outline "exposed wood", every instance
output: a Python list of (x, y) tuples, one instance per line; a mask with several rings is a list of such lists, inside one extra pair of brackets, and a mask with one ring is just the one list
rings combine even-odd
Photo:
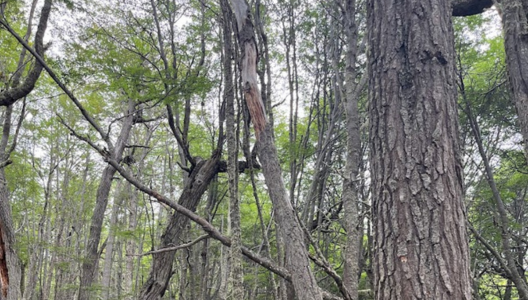
[(244, 0), (232, 0), (231, 2), (236, 16), (239, 44), (242, 54), (240, 58), (241, 79), (245, 97), (255, 129), (257, 140), (258, 153), (269, 194), (273, 205), (274, 215), (280, 236), (285, 246), (285, 266), (291, 272), (293, 286), (297, 297), (304, 300), (322, 299), (321, 293), (310, 267), (310, 263), (302, 229), (291, 203), (282, 178), (282, 173), (279, 162), (271, 125), (266, 122), (266, 115), (257, 82), (257, 64), (258, 56), (255, 35), (249, 9)]

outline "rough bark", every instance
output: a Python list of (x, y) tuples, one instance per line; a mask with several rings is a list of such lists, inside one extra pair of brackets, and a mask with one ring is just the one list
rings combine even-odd
[[(82, 264), (82, 268), (79, 291), (79, 300), (88, 300), (93, 298), (91, 287), (95, 280), (98, 257), (98, 249), (101, 236), (102, 226), (114, 175), (117, 171), (111, 166), (107, 166), (103, 172), (99, 184), (96, 196), (96, 201), (94, 211), (91, 218), (90, 229), (86, 250), (85, 257)], [(133, 119), (135, 108), (135, 104), (133, 100), (129, 100), (123, 121), (120, 134), (114, 148), (108, 145), (111, 151), (108, 155), (113, 159), (117, 161), (121, 161), (123, 154), (133, 123)]]
[(263, 104), (257, 82), (257, 61), (258, 55), (254, 30), (247, 5), (244, 0), (232, 0), (237, 23), (239, 45), (242, 52), (240, 64), (242, 85), (245, 99), (248, 106), (257, 137), (258, 156), (262, 164), (263, 172), (273, 206), (275, 219), (281, 237), (285, 244), (285, 266), (290, 271), (297, 298), (305, 300), (322, 299), (321, 293), (311, 269), (302, 229), (292, 205), (289, 201), (288, 193), (283, 181), (271, 125), (267, 122)]
[(454, 46), (449, 2), (437, 0), (370, 0), (368, 4), (369, 56), (370, 139), (372, 178), (374, 239), (373, 260), (374, 282), (376, 299), (471, 299), (471, 284), (469, 268), (469, 255), (462, 192), (462, 168), (459, 157), (458, 125), (454, 73)]
[(510, 85), (513, 97), (513, 101), (517, 110), (519, 124), (523, 138), (525, 156), (528, 162), (528, 3), (524, 0), (497, 0), (498, 4), (497, 6), (502, 19), (507, 66)]

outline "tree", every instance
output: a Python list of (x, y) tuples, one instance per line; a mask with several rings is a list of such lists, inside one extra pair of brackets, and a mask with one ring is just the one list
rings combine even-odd
[[(22, 49), (20, 55), (17, 66), (12, 78), (13, 80), (8, 85), (8, 87), (0, 92), (0, 106), (5, 106), (6, 110), (3, 122), (2, 137), (0, 143), (0, 262), (0, 297), (7, 297), (7, 299), (16, 299), (20, 297), (21, 279), (20, 262), (16, 252), (15, 245), (16, 241), (15, 234), (9, 201), (9, 192), (6, 180), (5, 167), (9, 164), (9, 158), (16, 146), (16, 136), (10, 147), (8, 147), (11, 131), (11, 119), (13, 111), (13, 104), (26, 96), (33, 90), (38, 79), (42, 71), (42, 65), (36, 62), (26, 75), (25, 80), (21, 82), (22, 76), (26, 63), (26, 49)], [(41, 14), (35, 36), (35, 46), (37, 53), (43, 56), (45, 50), (43, 42), (51, 9), (52, 1), (46, 0), (41, 10)], [(12, 32), (12, 30), (4, 14), (7, 3), (2, 3), (0, 11), (0, 25)], [(27, 42), (32, 33), (32, 28), (31, 24), (37, 1), (33, 1), (27, 30), (24, 38)], [(23, 109), (21, 119), (23, 119), (24, 111)]]
[(376, 299), (471, 299), (471, 284), (467, 235), (465, 226), (466, 218), (463, 203), (462, 168), (459, 155), (458, 126), (454, 70), (455, 66), (454, 46), (449, 2), (436, 0), (420, 1), (413, 0), (393, 1), (371, 0), (368, 4), (368, 20), (370, 49), (369, 56), (370, 143), (373, 202), (373, 216), (374, 236), (373, 265)]
[(501, 16), (503, 26), (504, 42), (509, 80), (513, 98), (518, 114), (520, 128), (523, 138), (524, 150), (527, 162), (528, 160), (528, 56), (525, 54), (528, 53), (528, 2), (521, 0), (497, 0), (496, 5)]
[(273, 203), (276, 223), (279, 228), (280, 236), (285, 244), (286, 268), (292, 273), (292, 282), (296, 295), (300, 299), (323, 299), (316, 281), (310, 267), (308, 255), (304, 241), (304, 234), (297, 216), (289, 199), (283, 180), (273, 134), (273, 129), (267, 120), (265, 109), (257, 82), (257, 62), (258, 58), (256, 40), (249, 9), (244, 0), (232, 0), (232, 5), (236, 19), (238, 39), (241, 51), (240, 60), (241, 78), (244, 95), (255, 130), (257, 140), (258, 154), (267, 186)]

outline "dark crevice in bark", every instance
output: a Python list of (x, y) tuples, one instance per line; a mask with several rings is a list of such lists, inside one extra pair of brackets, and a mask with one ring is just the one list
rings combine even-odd
[(459, 17), (469, 16), (473, 15), (480, 14), (493, 5), (493, 0), (454, 0), (450, 3), (452, 3), (452, 16)]

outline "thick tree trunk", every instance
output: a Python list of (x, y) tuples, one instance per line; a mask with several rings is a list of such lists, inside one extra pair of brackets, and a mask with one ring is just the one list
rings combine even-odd
[(258, 57), (254, 29), (250, 18), (249, 9), (244, 0), (231, 0), (233, 6), (237, 22), (239, 46), (242, 52), (241, 57), (241, 76), (245, 99), (250, 112), (257, 139), (258, 155), (262, 165), (263, 172), (273, 206), (275, 221), (285, 246), (286, 268), (290, 271), (294, 288), (298, 299), (308, 300), (315, 299), (322, 299), (321, 293), (311, 269), (302, 229), (292, 205), (289, 200), (288, 193), (284, 184), (271, 126), (267, 121), (264, 108), (257, 82), (257, 61)]
[(459, 147), (455, 81), (454, 76), (454, 46), (451, 22), (451, 9), (448, 1), (434, 0), (370, 0), (368, 5), (369, 53), (370, 138), (372, 178), (374, 238), (373, 261), (376, 299), (471, 299), (471, 283), (469, 269), (469, 256), (462, 191), (462, 167), (458, 155)]
[[(104, 170), (100, 181), (96, 196), (96, 202), (90, 225), (90, 231), (86, 248), (85, 258), (82, 264), (82, 271), (80, 281), (79, 296), (79, 300), (89, 300), (93, 298), (91, 288), (96, 278), (96, 273), (98, 257), (98, 249), (100, 241), (103, 221), (108, 201), (109, 194), (111, 189), (113, 176), (115, 175), (116, 171), (114, 167), (108, 165)], [(123, 120), (122, 128), (114, 149), (111, 149), (111, 158), (117, 161), (121, 161), (122, 157), (129, 134), (133, 125), (133, 121), (135, 105), (133, 100), (129, 100), (127, 109), (125, 113), (126, 117)]]
[(502, 18), (504, 37), (504, 41), (509, 79), (510, 84), (513, 96), (513, 101), (517, 110), (519, 123), (523, 139), (525, 156), (528, 162), (528, 2), (524, 0), (497, 0), (500, 14)]

